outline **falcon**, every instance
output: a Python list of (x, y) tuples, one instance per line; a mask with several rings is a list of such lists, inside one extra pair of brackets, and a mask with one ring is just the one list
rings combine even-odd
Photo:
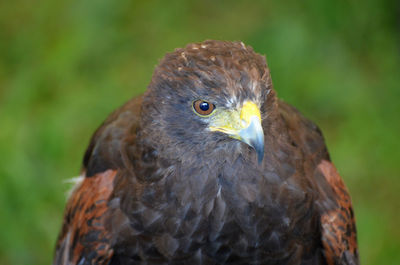
[(321, 132), (315, 124), (302, 116), (298, 110), (278, 99), (272, 85), (270, 73), (265, 58), (242, 42), (209, 41), (191, 44), (167, 54), (156, 68), (145, 94), (131, 100), (111, 114), (93, 135), (83, 159), (82, 176), (74, 188), (66, 206), (63, 225), (57, 242), (53, 264), (109, 264), (289, 264), (359, 264), (355, 222), (349, 193), (330, 158)]

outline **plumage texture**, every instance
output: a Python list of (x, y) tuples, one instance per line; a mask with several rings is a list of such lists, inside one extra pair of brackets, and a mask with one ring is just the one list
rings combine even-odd
[[(128, 102), (109, 116), (94, 134), (84, 157), (83, 170), (86, 177), (73, 192), (68, 202), (63, 226), (56, 248), (54, 264), (293, 264), (358, 264), (355, 223), (349, 194), (329, 157), (320, 129), (291, 106), (277, 99), (265, 59), (240, 42), (205, 41), (168, 53), (155, 70), (152, 80), (145, 94)], [(192, 109), (192, 102), (197, 99), (203, 99), (215, 104), (216, 108), (225, 110), (238, 109), (248, 100), (254, 102), (261, 111), (262, 128), (264, 132), (264, 159), (258, 164), (255, 150), (250, 146), (221, 132), (213, 132), (207, 129), (209, 119), (196, 115)]]

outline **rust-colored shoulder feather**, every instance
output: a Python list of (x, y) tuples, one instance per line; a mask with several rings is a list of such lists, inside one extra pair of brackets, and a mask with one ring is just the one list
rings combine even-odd
[(113, 251), (110, 247), (109, 242), (110, 237), (105, 229), (104, 224), (105, 214), (108, 208), (107, 203), (113, 189), (113, 182), (116, 175), (116, 171), (110, 170), (105, 171), (89, 178), (84, 178), (73, 191), (66, 208), (63, 227), (57, 243), (54, 264), (66, 265), (67, 264), (106, 264), (112, 255)]
[(336, 196), (336, 201), (337, 207), (331, 210), (328, 210), (321, 215), (322, 235), (322, 240), (325, 255), (328, 265), (341, 264), (350, 264), (348, 265), (358, 264), (358, 256), (355, 221), (350, 196), (343, 182), (334, 165), (330, 161), (323, 160), (318, 167), (319, 171), (321, 172), (332, 189), (333, 192)]

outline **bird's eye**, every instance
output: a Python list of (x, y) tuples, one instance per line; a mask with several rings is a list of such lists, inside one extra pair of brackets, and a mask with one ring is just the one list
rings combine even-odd
[(211, 114), (215, 108), (215, 105), (206, 101), (202, 100), (197, 100), (193, 102), (193, 108), (196, 113), (202, 116), (207, 116)]

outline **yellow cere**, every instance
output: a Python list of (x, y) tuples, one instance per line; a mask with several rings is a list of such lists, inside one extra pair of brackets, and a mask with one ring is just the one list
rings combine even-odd
[(240, 115), (240, 119), (245, 121), (246, 124), (249, 125), (251, 121), (251, 118), (255, 116), (258, 117), (259, 120), (261, 120), (260, 110), (256, 104), (250, 101), (245, 101), (247, 102), (244, 102)]
[(249, 126), (251, 122), (251, 118), (255, 116), (261, 120), (261, 117), (259, 109), (256, 104), (247, 100), (243, 105), (242, 110), (226, 110), (216, 109), (214, 115), (211, 117), (209, 129), (212, 131), (217, 131), (225, 133), (229, 135), (233, 138), (240, 139), (239, 131)]

